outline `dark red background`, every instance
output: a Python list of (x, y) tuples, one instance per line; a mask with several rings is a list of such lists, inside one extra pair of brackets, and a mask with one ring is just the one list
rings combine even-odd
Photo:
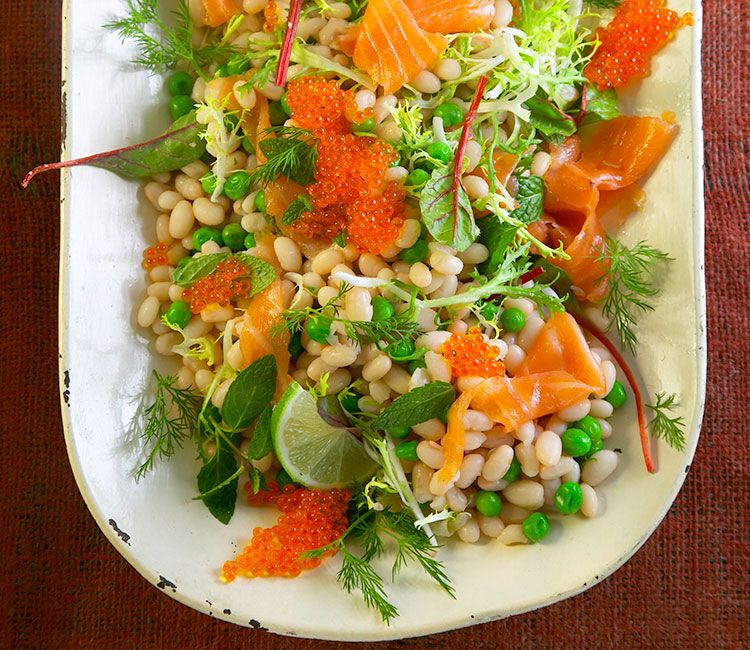
[[(24, 193), (17, 181), (31, 165), (58, 158), (60, 142), (60, 2), (51, 0), (15, 2), (0, 0), (5, 23), (0, 45), (0, 222), (2, 229), (0, 263), (0, 394), (2, 398), (0, 443), (0, 648), (231, 648), (251, 645), (260, 648), (343, 648), (345, 644), (285, 639), (219, 622), (180, 605), (144, 581), (106, 541), (81, 500), (68, 465), (60, 421), (57, 370), (58, 179), (54, 173), (40, 178)], [(706, 276), (708, 291), (709, 377), (705, 424), (696, 457), (684, 487), (662, 525), (632, 560), (607, 580), (579, 596), (540, 611), (455, 632), (387, 644), (391, 647), (526, 648), (630, 647), (719, 648), (746, 646), (749, 633), (748, 535), (750, 440), (748, 430), (750, 319), (748, 315), (750, 284), (748, 125), (750, 66), (747, 22), (750, 11), (749, 0), (705, 0), (704, 85), (706, 176)]]

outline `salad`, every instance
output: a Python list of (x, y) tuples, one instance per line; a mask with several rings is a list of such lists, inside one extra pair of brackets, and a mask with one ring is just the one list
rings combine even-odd
[(644, 203), (640, 183), (661, 160), (679, 128), (673, 116), (621, 115), (617, 92), (649, 74), (651, 59), (692, 17), (678, 15), (661, 0), (307, 0), (182, 0), (167, 8), (152, 0), (128, 0), (124, 14), (106, 26), (140, 48), (136, 64), (165, 76), (172, 124), (164, 134), (142, 144), (31, 170), (24, 183), (43, 170), (89, 163), (143, 182), (142, 192), (153, 207), (153, 240), (142, 256), (148, 287), (134, 314), (139, 330), (152, 336), (154, 353), (175, 363), (169, 375), (155, 371), (142, 426), (143, 459), (134, 476), (140, 479), (183, 445), (194, 444), (199, 460), (194, 503), (225, 525), (236, 513), (238, 498), (253, 508), (277, 508), (277, 524), (247, 530), (247, 546), (232, 558), (216, 558), (220, 580), (300, 575), (334, 556), (342, 563), (337, 578), (345, 590), (359, 593), (387, 624), (398, 614), (372, 561), (382, 555), (393, 559), (392, 579), (405, 564), (417, 564), (452, 597), (450, 569), (440, 561), (440, 545), (497, 539), (485, 552), (507, 552), (500, 547), (539, 543), (568, 517), (597, 517), (600, 486), (614, 474), (621, 452), (611, 445), (614, 412), (633, 399), (646, 471), (655, 472), (652, 436), (680, 451), (686, 442), (678, 394), (642, 395), (629, 362), (638, 352), (638, 317), (655, 308), (663, 271), (671, 257), (644, 241), (628, 247), (616, 238), (617, 228)]

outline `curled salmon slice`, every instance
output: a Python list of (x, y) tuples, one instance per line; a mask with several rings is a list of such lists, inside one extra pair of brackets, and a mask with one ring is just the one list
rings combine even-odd
[(568, 312), (559, 312), (553, 314), (543, 327), (527, 354), (523, 363), (517, 371), (516, 376), (560, 370), (568, 373), (581, 382), (588, 385), (593, 393), (601, 396), (606, 389), (606, 382), (599, 365), (594, 358), (581, 329), (573, 317)]
[(193, 19), (200, 24), (212, 27), (217, 27), (224, 24), (233, 16), (242, 11), (242, 4), (241, 0), (202, 0), (197, 17), (192, 10), (191, 13)]
[(567, 274), (573, 284), (574, 290), (578, 298), (590, 302), (598, 302), (607, 294), (608, 284), (605, 277), (609, 269), (609, 261), (603, 257), (606, 245), (606, 234), (596, 213), (592, 213), (583, 223), (573, 240), (563, 250), (570, 256), (569, 260), (557, 258), (550, 260), (552, 264)]
[(489, 378), (477, 386), (471, 403), (472, 407), (482, 411), (495, 421), (501, 424), (509, 431), (513, 431), (526, 422), (555, 413), (579, 401), (591, 393), (591, 387), (565, 371), (549, 371), (521, 376)]
[(418, 25), (426, 31), (447, 34), (463, 32), (474, 32), (488, 28), (495, 13), (494, 0), (406, 0), (406, 5), (413, 15)]
[(384, 88), (385, 93), (394, 92), (413, 79), (421, 71), (431, 67), (446, 48), (448, 43), (444, 36), (425, 31), (419, 26), (403, 0), (370, 0), (359, 27), (353, 54), (353, 62), (355, 66), (368, 72), (372, 79)]

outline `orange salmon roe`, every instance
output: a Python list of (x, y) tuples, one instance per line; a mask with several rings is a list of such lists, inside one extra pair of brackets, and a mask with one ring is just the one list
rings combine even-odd
[(464, 335), (454, 334), (444, 343), (440, 351), (450, 366), (453, 377), (469, 376), (490, 377), (502, 375), (504, 371), (504, 364), (497, 357), (499, 353), (499, 349), (489, 344), (480, 330), (474, 326)]
[(650, 71), (650, 62), (654, 54), (673, 38), (677, 29), (684, 25), (692, 25), (693, 21), (692, 14), (688, 13), (681, 17), (675, 12), (665, 7), (665, 0), (625, 0), (617, 9), (613, 20), (605, 27), (597, 30), (597, 37), (601, 41), (601, 45), (584, 71), (585, 76), (601, 89), (616, 88), (621, 87), (634, 78), (647, 76)]
[(288, 83), (287, 99), (294, 121), (301, 127), (309, 130), (316, 136), (318, 155), (314, 177), (316, 181), (306, 188), (312, 199), (313, 209), (294, 223), (293, 228), (304, 237), (322, 237), (331, 239), (344, 229), (348, 232), (348, 239), (362, 252), (380, 253), (397, 239), (403, 226), (404, 216), (404, 194), (398, 183), (384, 181), (386, 170), (398, 157), (394, 149), (387, 143), (379, 139), (351, 134), (351, 122), (364, 120), (371, 115), (371, 109), (359, 111), (352, 93), (341, 89), (335, 81), (314, 77), (307, 77)]
[[(252, 505), (275, 503), (282, 514), (276, 525), (270, 528), (256, 527), (250, 542), (236, 558), (225, 563), (222, 572), (223, 581), (231, 582), (238, 574), (249, 578), (277, 576), (294, 577), (321, 564), (323, 558), (311, 559), (299, 558), (303, 552), (327, 545), (342, 535), (348, 526), (347, 507), (351, 496), (348, 491), (336, 489), (328, 491), (310, 490), (288, 486), (281, 492), (275, 484), (271, 484), (268, 492), (253, 496), (248, 488), (248, 502)], [(326, 552), (323, 557), (332, 556), (334, 552)]]
[(209, 275), (200, 279), (190, 288), (183, 291), (183, 300), (189, 303), (191, 312), (196, 315), (211, 304), (228, 305), (234, 299), (239, 299), (247, 297), (251, 288), (249, 279), (247, 278), (248, 270), (246, 266), (236, 259), (230, 259), (217, 265), (216, 270)]
[(165, 243), (160, 243), (146, 249), (143, 254), (143, 267), (148, 270), (149, 270), (155, 267), (168, 264), (168, 259), (167, 255), (168, 247)]
[(263, 31), (267, 33), (271, 33), (282, 23), (278, 6), (274, 0), (269, 0), (263, 8), (264, 23), (263, 27)]

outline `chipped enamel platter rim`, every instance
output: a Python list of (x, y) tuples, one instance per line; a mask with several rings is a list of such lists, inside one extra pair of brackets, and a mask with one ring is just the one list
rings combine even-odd
[[(680, 391), (688, 430), (687, 450), (681, 454), (658, 444), (658, 473), (649, 476), (644, 470), (632, 406), (618, 414), (610, 446), (623, 450), (617, 473), (600, 490), (604, 513), (591, 521), (575, 517), (556, 522), (546, 543), (523, 547), (504, 547), (496, 542), (476, 545), (452, 544), (439, 551), (457, 589), (454, 601), (415, 573), (405, 572), (397, 585), (387, 587), (402, 614), (389, 628), (355, 596), (346, 595), (335, 582), (336, 560), (297, 579), (238, 580), (227, 586), (218, 581), (219, 567), (245, 544), (254, 525), (270, 525), (274, 515), (239, 505), (230, 526), (218, 524), (200, 502), (193, 501), (197, 466), (192, 449), (186, 449), (138, 484), (131, 477), (137, 456), (128, 427), (154, 361), (148, 339), (134, 327), (134, 312), (145, 288), (140, 254), (154, 239), (154, 216), (136, 185), (96, 168), (78, 168), (63, 172), (60, 285), (60, 371), (64, 428), (71, 465), (84, 500), (107, 538), (147, 581), (194, 609), (240, 625), (265, 628), (280, 634), (340, 640), (374, 640), (423, 635), (504, 617), (548, 605), (586, 590), (615, 571), (646, 541), (670, 507), (684, 479), (696, 447), (703, 410), (706, 365), (703, 260), (703, 184), (700, 67), (701, 6), (695, 2), (695, 27), (685, 30), (658, 56), (653, 73), (628, 100), (634, 112), (651, 115), (674, 109), (681, 129), (669, 153), (646, 183), (647, 201), (643, 211), (629, 220), (622, 231), (625, 241), (647, 240), (675, 257), (656, 311), (643, 321), (639, 356), (641, 377), (651, 391)], [(121, 0), (68, 0), (65, 6), (63, 47), (64, 159), (134, 143), (160, 132), (167, 123), (162, 79), (134, 71), (127, 64), (133, 52), (100, 26), (123, 9)], [(690, 10), (689, 0), (671, 0), (670, 5), (678, 11)]]

